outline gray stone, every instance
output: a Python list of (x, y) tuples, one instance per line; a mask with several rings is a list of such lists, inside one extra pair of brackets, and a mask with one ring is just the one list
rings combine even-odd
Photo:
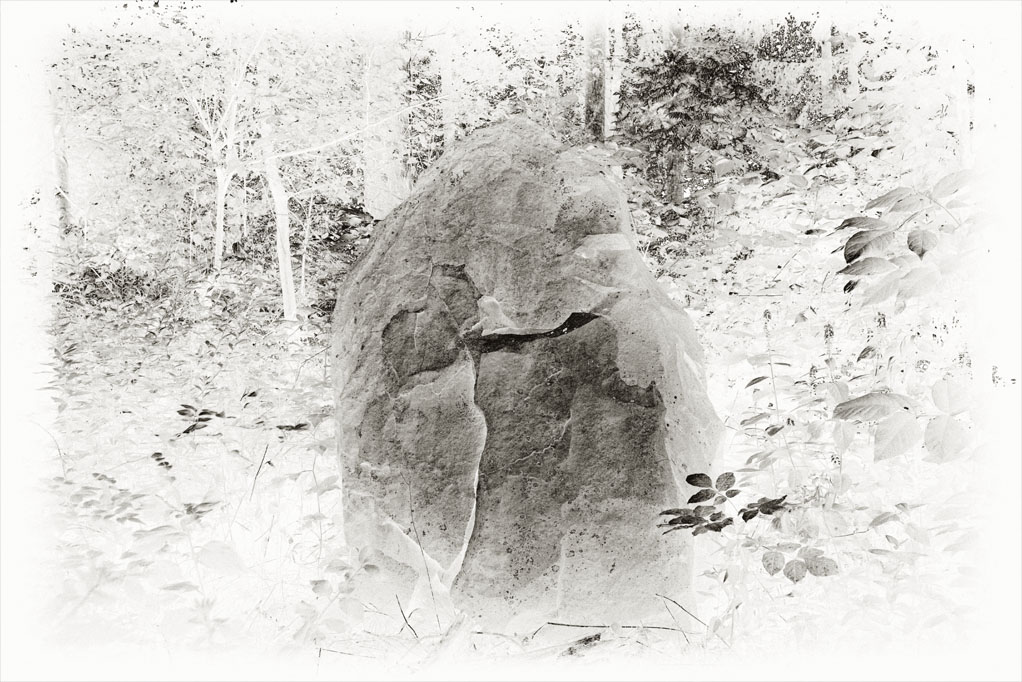
[(692, 538), (683, 533), (662, 534), (656, 527), (660, 510), (678, 505), (692, 492), (683, 481), (688, 472), (707, 471), (721, 428), (706, 395), (699, 346), (687, 314), (660, 289), (633, 246), (626, 199), (599, 148), (564, 148), (529, 121), (515, 119), (478, 131), (442, 158), (420, 181), (412, 195), (381, 224), (371, 246), (342, 285), (335, 314), (335, 377), (347, 542), (374, 550), (381, 574), (360, 588), (385, 629), (407, 617), (442, 627), (458, 608), (490, 629), (520, 631), (549, 619), (583, 622), (650, 623), (666, 616), (659, 593), (683, 601), (690, 581)]

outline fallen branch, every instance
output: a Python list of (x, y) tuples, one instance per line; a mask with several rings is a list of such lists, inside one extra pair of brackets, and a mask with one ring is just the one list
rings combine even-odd
[(419, 534), (415, 524), (412, 498), (410, 484), (405, 480), (408, 496), (410, 523), (424, 566), (425, 575), (433, 604), (438, 630), (442, 632), (437, 604), (432, 584), (432, 579), (429, 572), (429, 565), (422, 547)]
[(250, 492), (250, 502), (254, 495), (257, 480), (263, 466), (266, 460), (266, 456), (268, 451), (268, 443), (264, 448), (264, 452), (260, 462), (253, 478), (252, 488)]
[(415, 638), (418, 639), (418, 635), (413, 626), (411, 626), (400, 602), (398, 595), (394, 594), (400, 613), (404, 621), (404, 623), (412, 633)]
[[(599, 624), (577, 624), (554, 622), (547, 621), (545, 625), (576, 628), (599, 628), (608, 629), (615, 626)], [(679, 628), (665, 626), (639, 625), (617, 625), (623, 629), (636, 629), (659, 630), (684, 632)]]
[(704, 626), (708, 631), (712, 631), (715, 636), (719, 639), (729, 648), (731, 648), (731, 646), (720, 634), (713, 630), (703, 621), (675, 600), (663, 595), (657, 594), (657, 596), (674, 604), (692, 618)]
[(269, 155), (270, 157), (279, 159), (317, 152), (368, 132), (371, 129), (399, 116), (430, 104), (439, 102), (450, 97), (441, 96), (429, 99), (414, 105), (410, 106), (378, 119), (362, 128), (317, 145), (297, 150), (281, 152)]

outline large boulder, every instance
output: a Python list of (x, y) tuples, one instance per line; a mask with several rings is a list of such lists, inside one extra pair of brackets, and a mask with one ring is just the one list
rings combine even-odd
[(443, 157), (420, 181), (412, 195), (380, 225), (374, 241), (342, 285), (335, 314), (335, 379), (347, 542), (372, 551), (381, 570), (363, 596), (373, 612), (399, 626), (406, 616), (440, 624), (451, 617), (450, 603), (492, 629), (517, 631), (548, 619), (578, 622), (646, 622), (665, 614), (660, 594), (684, 600), (691, 573), (691, 537), (657, 530), (658, 512), (684, 502), (687, 473), (706, 471), (719, 436), (719, 422), (706, 396), (699, 345), (687, 314), (660, 289), (634, 247), (626, 199), (599, 148), (565, 148), (531, 122), (515, 119), (478, 131)]

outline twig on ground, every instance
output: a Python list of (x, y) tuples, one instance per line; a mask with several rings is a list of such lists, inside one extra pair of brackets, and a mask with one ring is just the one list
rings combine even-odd
[[(701, 624), (709, 630), (711, 629), (707, 624), (675, 600), (663, 595), (657, 594), (657, 596), (674, 604), (688, 615)], [(718, 633), (714, 629), (713, 634), (725, 644), (729, 649), (732, 646)]]
[[(554, 622), (547, 621), (545, 625), (564, 627), (581, 628), (599, 628), (608, 629), (613, 626), (601, 624), (577, 624)], [(623, 629), (645, 629), (654, 630), (677, 631), (683, 631), (681, 629), (666, 626), (640, 625), (617, 625)]]
[(50, 431), (40, 424), (33, 420), (33, 424), (37, 426), (49, 436), (55, 445), (60, 461), (62, 469), (62, 474), (66, 477), (68, 472), (65, 455), (57, 440)]
[(680, 628), (680, 625), (666, 603), (662, 604), (668, 613), (671, 618), (679, 628), (682, 634), (685, 639), (687, 644), (691, 644), (686, 632)]
[(254, 495), (255, 486), (262, 467), (265, 462), (268, 449), (268, 443), (264, 448), (264, 452), (253, 479), (252, 488), (250, 494), (250, 502)]
[(398, 595), (395, 594), (395, 599), (404, 622), (404, 623), (412, 633), (415, 638), (418, 639), (418, 635), (414, 627), (410, 624), (401, 604)]
[(410, 484), (406, 481), (406, 486), (409, 502), (409, 512), (412, 530), (415, 536), (415, 540), (420, 552), (421, 557), (423, 561), (426, 578), (434, 608), (434, 612), (437, 624), (438, 631), (442, 632), (443, 630), (440, 623), (439, 614), (428, 565), (425, 555), (415, 523)]
[(295, 379), (292, 385), (292, 389), (296, 388), (302, 371), (306, 363), (322, 354), (328, 350), (329, 350), (329, 346), (328, 346), (309, 356), (302, 361), (296, 371)]

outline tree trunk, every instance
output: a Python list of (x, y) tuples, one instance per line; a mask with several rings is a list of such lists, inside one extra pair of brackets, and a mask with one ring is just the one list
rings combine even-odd
[(226, 198), (230, 182), (230, 178), (226, 167), (218, 165), (215, 169), (216, 180), (215, 207), (213, 269), (214, 273), (218, 273), (222, 270), (225, 235), (225, 218)]
[(604, 97), (603, 114), (603, 142), (611, 139), (616, 131), (615, 118), (618, 107), (617, 99), (620, 86), (622, 54), (624, 47), (622, 39), (622, 19), (619, 13), (613, 5), (607, 4), (607, 22), (605, 30), (606, 59), (604, 65), (603, 93)]
[(825, 11), (821, 8), (821, 16), (814, 27), (814, 38), (821, 44), (821, 56), (818, 62), (818, 69), (817, 74), (820, 82), (821, 110), (822, 115), (831, 115), (834, 110), (834, 100), (832, 92), (833, 70), (833, 62), (831, 36), (831, 22), (823, 15)]
[[(271, 148), (267, 144), (264, 148), (265, 157), (264, 170), (274, 209), (276, 232), (276, 252), (278, 263), (278, 269), (281, 287), (284, 319), (290, 321), (296, 320), (296, 300), (291, 260), (288, 197), (278, 167), (278, 160), (271, 155)], [(269, 135), (263, 130), (263, 139), (269, 139)]]
[(314, 195), (310, 195), (306, 215), (302, 247), (300, 272), (299, 299), (303, 305), (308, 305), (308, 299), (306, 283), (307, 263), (307, 259), (309, 247), (311, 240), (311, 227)]
[(684, 151), (678, 151), (673, 153), (671, 160), (670, 175), (670, 194), (671, 202), (677, 205), (683, 205), (688, 198), (687, 194), (690, 189), (689, 180), (687, 176), (688, 166), (688, 161), (687, 156)]
[(57, 214), (57, 220), (61, 235), (69, 233), (74, 222), (71, 203), (69, 198), (70, 190), (70, 179), (65, 136), (65, 117), (59, 110), (56, 103), (50, 102), (54, 112), (53, 119), (54, 160), (57, 185), (56, 190)]
[(395, 86), (403, 82), (403, 71), (391, 62), (374, 65), (375, 49), (366, 50), (363, 74), (364, 180), (364, 210), (377, 219), (381, 219), (406, 198), (410, 192), (410, 185), (399, 152), (404, 142), (405, 116), (393, 116), (394, 111), (404, 105), (398, 102), (374, 104), (371, 83), (379, 83), (383, 93), (385, 88), (392, 88), (389, 92), (393, 94)]
[(969, 65), (966, 57), (958, 51), (947, 56), (954, 61), (954, 66), (940, 74), (950, 86), (951, 95), (949, 109), (946, 115), (950, 118), (948, 128), (954, 135), (957, 145), (956, 153), (962, 166), (971, 167), (973, 163), (972, 132), (975, 103), (974, 90), (971, 86), (975, 75)]
[(584, 125), (586, 130), (596, 140), (601, 141), (605, 140), (605, 113), (606, 109), (605, 92), (607, 45), (607, 29), (605, 17), (594, 17), (588, 25), (585, 36), (586, 58), (587, 68), (585, 82), (585, 100)]
[(457, 73), (457, 55), (458, 45), (456, 41), (449, 39), (442, 39), (437, 42), (441, 81), (441, 105), (444, 142), (444, 150), (450, 149), (457, 139), (458, 114), (463, 90), (462, 82)]
[(860, 85), (861, 77), (859, 69), (859, 65), (865, 55), (865, 45), (857, 38), (848, 51), (848, 78), (849, 82), (846, 92), (846, 96), (849, 103), (854, 102), (858, 97), (861, 90)]

